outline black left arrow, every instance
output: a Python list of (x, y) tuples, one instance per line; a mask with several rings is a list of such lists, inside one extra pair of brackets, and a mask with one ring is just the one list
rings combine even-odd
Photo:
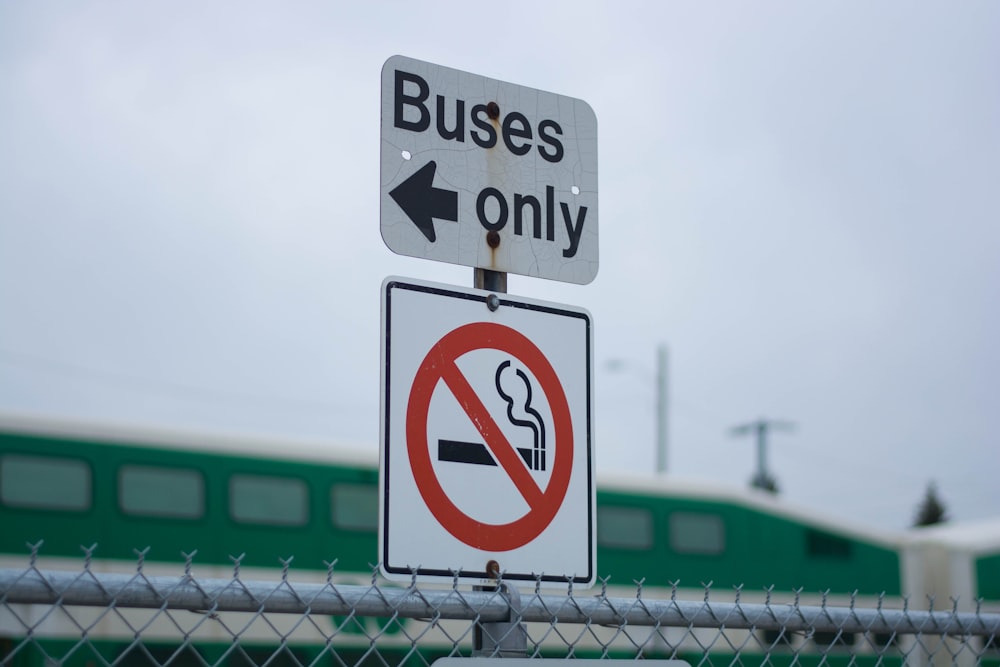
[(434, 218), (456, 222), (458, 221), (458, 192), (433, 187), (433, 181), (436, 170), (436, 162), (430, 161), (389, 193), (390, 195), (416, 226), (431, 243), (437, 239), (433, 223)]

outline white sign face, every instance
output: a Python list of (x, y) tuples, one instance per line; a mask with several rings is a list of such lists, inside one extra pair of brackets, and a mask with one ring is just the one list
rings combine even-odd
[(593, 110), (584, 101), (496, 80), (400, 56), (393, 56), (383, 65), (381, 128), (381, 232), (387, 247), (399, 254), (498, 271), (582, 284), (590, 283), (598, 273), (597, 123)]
[(388, 277), (382, 285), (382, 431), (381, 435), (379, 556), (381, 572), (390, 579), (452, 580), (456, 577), (489, 584), (493, 560), (506, 581), (541, 581), (543, 585), (592, 585), (596, 575), (591, 386), (592, 330), (590, 314), (581, 309), (484, 291)]

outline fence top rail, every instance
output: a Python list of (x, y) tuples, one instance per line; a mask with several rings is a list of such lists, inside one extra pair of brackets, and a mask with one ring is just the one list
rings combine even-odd
[(834, 629), (843, 632), (992, 636), (1000, 634), (1000, 613), (981, 611), (959, 612), (954, 601), (950, 610), (940, 611), (887, 608), (880, 603), (873, 607), (740, 602), (738, 590), (734, 602), (710, 602), (708, 588), (702, 601), (644, 597), (641, 587), (633, 598), (608, 597), (605, 592), (561, 595), (521, 594), (520, 611), (513, 611), (502, 592), (461, 590), (457, 584), (450, 589), (389, 586), (374, 579), (371, 585), (291, 582), (285, 575), (276, 581), (206, 578), (196, 579), (187, 571), (179, 576), (148, 576), (140, 570), (132, 574), (103, 573), (85, 569), (79, 572), (29, 569), (0, 569), (0, 603), (169, 609), (216, 612), (250, 612), (397, 617), (437, 620), (460, 619), (488, 622), (508, 620), (556, 623), (777, 630), (795, 631)]

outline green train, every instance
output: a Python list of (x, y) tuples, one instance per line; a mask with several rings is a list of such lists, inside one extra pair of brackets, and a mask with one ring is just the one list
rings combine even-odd
[[(190, 556), (200, 577), (229, 577), (237, 559), (243, 578), (268, 578), (291, 557), (297, 580), (309, 575), (323, 581), (331, 564), (339, 582), (370, 583), (377, 556), (378, 475), (377, 454), (334, 449), (325, 444), (148, 431), (7, 417), (0, 420), (0, 556), (4, 567), (24, 568), (31, 545), (40, 544), (40, 566), (79, 569), (84, 549), (97, 545), (92, 558), (106, 570), (134, 571), (140, 550), (148, 571), (174, 573)], [(681, 485), (673, 481), (597, 477), (597, 570), (614, 594), (632, 597), (640, 581), (646, 596), (689, 595), (700, 600), (708, 586), (730, 600), (736, 586), (745, 602), (827, 599), (830, 604), (875, 605), (880, 595), (888, 608), (907, 594), (949, 594), (932, 583), (944, 579), (959, 592), (1000, 604), (1000, 543), (963, 550), (957, 560), (945, 537), (932, 534), (883, 536), (790, 510), (781, 500), (759, 493)], [(405, 635), (405, 620), (330, 619), (344, 641), (334, 662), (352, 665), (375, 659), (366, 652), (367, 623), (382, 624), (378, 664), (393, 652), (393, 636)], [(176, 649), (168, 634), (138, 651), (131, 640), (119, 640), (92, 635), (120, 665), (149, 665)], [(19, 633), (0, 614), (0, 657), (12, 667), (45, 665), (49, 653), (40, 649), (11, 654)], [(230, 665), (259, 664), (251, 640), (239, 651), (227, 651), (226, 642), (199, 641), (200, 660)], [(267, 664), (309, 664), (331, 654), (307, 643), (287, 647)], [(852, 647), (857, 637), (814, 637), (813, 641), (842, 643), (844, 664), (863, 664)], [(400, 661), (421, 664), (437, 650), (429, 639), (419, 659), (400, 644)], [(794, 637), (762, 637), (763, 644), (776, 644), (767, 663), (783, 665), (780, 646)], [(944, 549), (947, 576), (928, 574)], [(72, 647), (73, 639), (54, 637), (49, 640), (57, 656), (60, 641)], [(62, 664), (89, 664), (77, 651)], [(824, 664), (837, 664), (836, 652), (823, 657)], [(793, 661), (802, 665), (803, 653), (797, 650)], [(360, 640), (355, 647), (347, 639), (353, 634)]]

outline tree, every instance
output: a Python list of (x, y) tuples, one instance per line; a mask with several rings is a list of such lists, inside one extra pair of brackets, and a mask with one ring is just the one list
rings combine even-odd
[(927, 526), (945, 522), (949, 520), (945, 506), (938, 496), (936, 484), (932, 481), (928, 483), (924, 497), (917, 509), (916, 517), (914, 523), (914, 527)]

